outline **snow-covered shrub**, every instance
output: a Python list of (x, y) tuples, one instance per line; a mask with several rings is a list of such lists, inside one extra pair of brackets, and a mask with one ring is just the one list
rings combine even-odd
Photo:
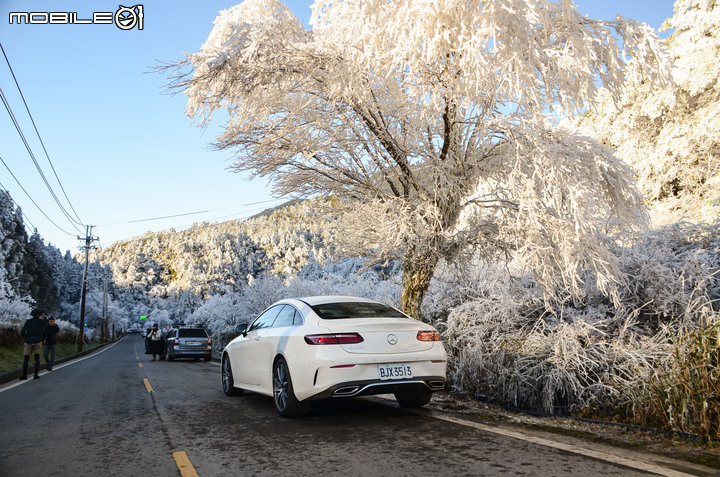
[(12, 323), (8, 321), (0, 321), (0, 346), (4, 347), (8, 347), (20, 344), (22, 344), (23, 340), (20, 334), (21, 326), (23, 325), (16, 323)]
[(63, 320), (56, 320), (56, 324), (57, 324), (60, 330), (58, 337), (58, 343), (75, 343), (77, 339), (78, 327), (74, 324), (70, 322)]
[(401, 288), (399, 272), (393, 267), (384, 268), (379, 266), (367, 268), (364, 260), (360, 258), (353, 258), (334, 262), (329, 262), (320, 270), (311, 263), (312, 273), (307, 273), (305, 269), (296, 277), (287, 279), (286, 295), (296, 297), (319, 295), (342, 295), (357, 296), (374, 299), (396, 307), (400, 307)]
[(656, 361), (667, 355), (669, 348), (663, 341), (634, 334), (632, 317), (607, 317), (608, 309), (603, 306), (591, 306), (583, 310), (565, 309), (557, 315), (545, 313), (542, 301), (532, 296), (507, 294), (479, 299), (456, 308), (449, 315), (444, 336), (450, 352), (452, 376), (455, 388), (476, 395), (483, 395), (496, 400), (524, 408), (564, 414), (590, 407), (605, 411), (615, 409), (626, 398), (622, 396), (623, 384), (642, 376), (647, 376)]
[[(649, 233), (633, 247), (620, 253), (621, 267), (628, 275), (622, 306), (616, 307), (595, 288), (591, 276), (586, 277), (584, 302), (570, 301), (549, 307), (529, 278), (514, 278), (508, 269), (484, 265), (458, 281), (454, 290), (452, 275), (441, 277), (432, 293), (430, 312), (440, 317), (443, 301), (450, 305), (469, 296), (467, 301), (453, 308), (442, 328), (449, 354), (450, 374), (457, 389), (522, 407), (554, 413), (578, 412), (587, 415), (611, 416), (644, 424), (657, 424), (648, 420), (654, 414), (668, 415), (665, 424), (679, 429), (678, 421), (691, 422), (682, 429), (701, 433), (716, 432), (706, 425), (716, 415), (709, 397), (719, 395), (708, 383), (718, 383), (718, 328), (720, 321), (720, 226), (679, 224)], [(701, 368), (712, 361), (698, 357), (715, 353), (715, 365)], [(467, 287), (473, 280), (476, 290)]]
[(30, 318), (32, 308), (28, 300), (20, 300), (4, 298), (0, 300), (0, 346), (12, 346), (23, 342), (20, 336), (21, 327), (26, 319)]
[(364, 269), (362, 259), (349, 259), (338, 262), (329, 262), (323, 267), (313, 260), (297, 275), (282, 277), (267, 275), (248, 280), (249, 284), (238, 293), (229, 293), (210, 297), (185, 321), (187, 325), (202, 326), (209, 330), (214, 339), (215, 348), (219, 350), (235, 335), (234, 329), (237, 324), (250, 322), (266, 308), (280, 299), (319, 295), (350, 295), (371, 298), (396, 306), (400, 304), (400, 288), (398, 276), (386, 276), (387, 270), (380, 268)]
[(623, 297), (623, 302), (627, 308), (640, 310), (641, 324), (656, 332), (662, 323), (688, 327), (698, 326), (702, 321), (707, 324), (708, 317), (720, 308), (720, 221), (713, 224), (701, 224), (679, 223), (650, 232), (635, 246), (622, 252), (622, 269), (631, 279)]
[(32, 303), (32, 299), (28, 297), (21, 299), (14, 298), (7, 290), (0, 290), (0, 313), (0, 323), (9, 323), (22, 324), (26, 319), (30, 318), (33, 304)]

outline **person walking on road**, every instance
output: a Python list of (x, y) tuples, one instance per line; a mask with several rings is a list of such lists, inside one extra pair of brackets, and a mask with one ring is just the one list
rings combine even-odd
[(151, 361), (156, 361), (156, 355), (158, 355), (158, 359), (163, 353), (163, 348), (162, 333), (159, 329), (158, 324), (154, 324), (152, 330), (149, 334), (150, 344), (150, 351), (153, 357)]
[(56, 347), (57, 341), (57, 337), (60, 331), (59, 327), (56, 323), (54, 318), (50, 317), (48, 321), (48, 325), (43, 332), (43, 338), (44, 350), (43, 352), (47, 371), (51, 372), (54, 364)]
[(26, 320), (21, 330), (21, 336), (25, 339), (24, 350), (23, 375), (18, 379), (23, 380), (27, 379), (30, 355), (34, 355), (35, 364), (34, 379), (39, 379), (40, 361), (40, 353), (42, 352), (44, 331), (47, 324), (45, 317), (45, 313), (38, 309), (32, 311), (32, 318)]

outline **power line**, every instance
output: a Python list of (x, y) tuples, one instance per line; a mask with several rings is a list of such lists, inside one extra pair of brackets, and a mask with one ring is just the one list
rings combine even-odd
[[(203, 225), (196, 226), (195, 224), (191, 224), (177, 227), (180, 229), (173, 232), (166, 231), (154, 232), (152, 237), (140, 238), (142, 236), (136, 236), (125, 239), (118, 239), (106, 245), (111, 245), (118, 242), (129, 242), (137, 240), (145, 241), (150, 239), (168, 237), (181, 234), (192, 228), (195, 230), (199, 230), (216, 227), (222, 223), (212, 222), (222, 219), (247, 214), (251, 212), (261, 211), (266, 209), (261, 207), (245, 211), (241, 213), (229, 215), (212, 219)], [(253, 215), (246, 215), (246, 216), (235, 219), (236, 222), (242, 222), (253, 217)], [(274, 199), (274, 200), (252, 203), (255, 204), (260, 204), (284, 199)], [(117, 224), (106, 224), (109, 225), (119, 225)], [(212, 209), (215, 210), (224, 210), (222, 209)], [(253, 204), (245, 204), (249, 206)]]
[[(75, 224), (76, 222), (68, 213), (59, 200), (53, 190), (38, 163), (28, 143), (16, 118), (13, 113), (1, 87), (0, 89), (0, 97), (4, 105), (14, 124), (16, 129), (22, 140), (36, 168), (56, 203), (66, 217), (77, 231), (81, 232)], [(59, 229), (60, 227), (53, 222)], [(16, 181), (20, 182), (15, 178)]]
[(194, 212), (172, 215), (165, 216), (150, 218), (142, 219), (129, 221), (126, 223), (134, 223), (158, 220), (177, 217), (184, 216), (200, 214), (209, 212), (209, 210), (205, 210), (203, 211)]
[[(83, 225), (66, 192), (60, 180), (41, 137), (33, 117), (30, 111), (12, 67), (1, 43), (0, 44), (0, 49), (2, 52), (9, 69), (29, 117), (31, 121), (37, 136), (44, 151), (49, 164), (68, 204), (75, 215), (78, 225)], [(64, 207), (60, 206), (61, 210)]]
[(53, 221), (42, 209), (34, 200), (12, 172), (0, 155), (0, 161), (6, 168), (16, 182), (31, 201), (37, 208), (54, 226), (67, 235), (73, 236), (76, 235), (65, 230)]
[[(261, 204), (280, 201), (287, 201), (287, 199), (281, 198), (249, 203), (237, 206), (232, 206), (215, 209), (211, 209), (194, 212), (183, 213), (172, 215), (149, 218), (132, 220), (127, 221), (103, 224), (98, 225), (95, 227), (100, 227), (126, 224), (165, 219), (206, 213), (216, 211)], [(248, 212), (247, 210), (238, 214), (232, 214), (226, 217), (234, 216)], [(255, 210), (263, 210), (262, 209), (252, 209)], [(217, 219), (209, 219), (212, 220), (219, 220)]]

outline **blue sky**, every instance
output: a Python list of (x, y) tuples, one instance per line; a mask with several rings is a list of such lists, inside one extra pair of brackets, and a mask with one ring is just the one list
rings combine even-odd
[[(51, 161), (47, 160), (4, 57), (0, 53), (0, 86), (47, 181), (66, 210), (74, 217), (63, 189), (82, 224), (91, 224), (101, 246), (140, 235), (147, 231), (180, 230), (195, 222), (222, 221), (247, 217), (265, 208), (283, 203), (271, 196), (269, 183), (263, 179), (252, 180), (227, 170), (233, 159), (233, 151), (212, 151), (210, 144), (220, 131), (222, 123), (213, 123), (206, 129), (197, 128), (184, 114), (185, 96), (164, 94), (167, 78), (151, 70), (160, 63), (181, 60), (184, 52), (196, 52), (209, 35), (218, 12), (240, 2), (215, 0), (146, 0), (141, 3), (124, 2), (126, 6), (143, 4), (145, 28), (123, 31), (113, 25), (9, 25), (9, 12), (76, 12), (79, 19), (89, 18), (93, 12), (116, 12), (119, 2), (102, 0), (88, 1), (66, 0), (1, 0), (0, 5), (0, 40)], [(66, 218), (43, 181), (4, 106), (0, 110), (0, 159), (0, 183), (23, 209), (29, 229), (36, 227), (46, 242), (75, 253), (85, 229)], [(593, 18), (612, 19), (619, 14), (642, 21), (657, 29), (672, 13), (672, 0), (575, 0), (579, 11)], [(311, 0), (296, 0), (285, 3), (308, 26)]]

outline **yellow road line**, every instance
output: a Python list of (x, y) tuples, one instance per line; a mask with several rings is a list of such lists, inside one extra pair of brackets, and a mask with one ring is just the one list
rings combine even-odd
[(187, 455), (184, 451), (173, 452), (173, 456), (175, 460), (182, 477), (199, 477), (195, 469), (191, 463)]
[(143, 381), (148, 393), (150, 393), (154, 392), (154, 391), (148, 379), (149, 378), (143, 378)]

